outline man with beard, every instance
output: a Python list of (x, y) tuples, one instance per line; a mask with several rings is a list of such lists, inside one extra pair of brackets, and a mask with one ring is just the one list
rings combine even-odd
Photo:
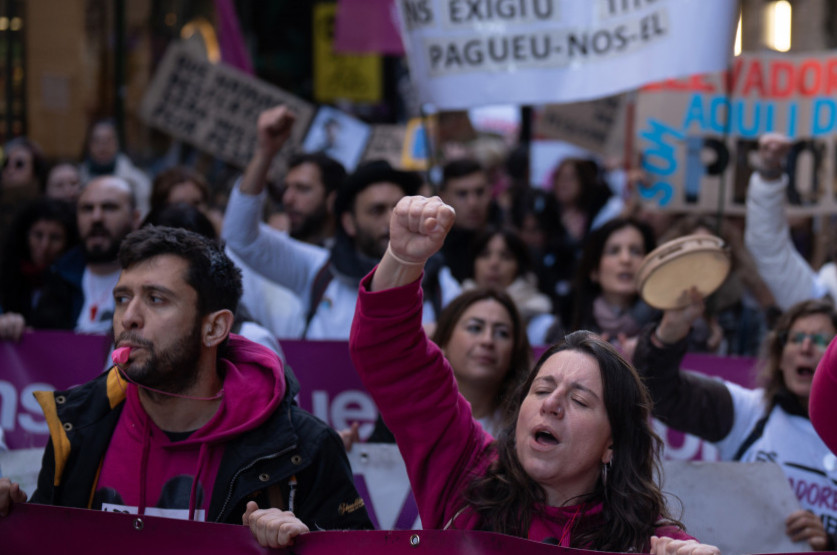
[[(113, 293), (114, 304), (115, 366), (92, 381), (67, 391), (35, 393), (52, 432), (32, 502), (44, 504), (203, 521), (247, 524), (262, 546), (287, 546), (294, 537), (311, 529), (371, 529), (365, 507), (354, 486), (350, 467), (339, 436), (325, 424), (302, 410), (293, 401), (299, 385), (285, 377), (280, 359), (270, 350), (230, 332), (242, 289), (240, 272), (215, 241), (183, 229), (148, 226), (127, 236), (118, 255), (122, 271)], [(7, 514), (12, 503), (26, 500), (18, 485), (0, 478), (0, 514)]]
[(337, 161), (321, 153), (308, 153), (294, 155), (289, 162), (281, 199), (284, 210), (290, 221), (290, 236), (304, 242), (321, 246), (329, 246), (333, 239), (335, 228), (333, 209), (336, 191), (347, 175), (344, 167)]
[[(310, 339), (348, 340), (360, 280), (379, 262), (387, 247), (390, 215), (395, 205), (403, 196), (415, 194), (421, 184), (420, 176), (412, 172), (398, 171), (382, 160), (363, 163), (339, 186), (334, 203), (336, 229), (334, 242), (329, 249), (303, 243), (258, 223), (264, 197), (265, 180), (270, 163), (287, 140), (294, 122), (294, 115), (285, 106), (277, 106), (260, 114), (257, 126), (258, 137), (256, 150), (239, 185), (233, 190), (227, 208), (222, 235), (230, 249), (249, 267), (297, 294), (307, 309), (304, 337)], [(459, 286), (446, 269), (438, 265), (427, 269), (424, 285), (427, 308), (423, 313), (426, 321), (433, 322), (439, 309), (460, 292)]]
[(118, 279), (120, 271), (117, 254), (124, 238), (140, 224), (132, 187), (125, 179), (114, 176), (103, 176), (93, 180), (82, 191), (76, 209), (78, 233), (81, 241), (79, 246), (69, 251), (54, 264), (45, 277), (39, 301), (33, 309), (30, 320), (24, 325), (38, 329), (64, 329), (87, 333), (110, 333), (113, 310), (112, 290)]

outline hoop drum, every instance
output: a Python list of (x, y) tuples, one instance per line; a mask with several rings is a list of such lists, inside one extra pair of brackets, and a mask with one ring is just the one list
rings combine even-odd
[(704, 234), (696, 234), (678, 238), (661, 245), (647, 255), (641, 264), (636, 276), (637, 288), (644, 301), (654, 308), (665, 310), (685, 307), (689, 301), (684, 292), (694, 286), (704, 298), (714, 292), (726, 278), (730, 270), (731, 262), (729, 252), (721, 238)]

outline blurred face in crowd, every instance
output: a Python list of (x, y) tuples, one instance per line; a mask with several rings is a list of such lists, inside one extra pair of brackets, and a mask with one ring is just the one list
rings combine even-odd
[(485, 299), (475, 302), (463, 312), (443, 350), (453, 369), (457, 382), (461, 384), (475, 385), (492, 391), (499, 387), (509, 370), (514, 342), (513, 322), (506, 308), (495, 299)]
[(67, 237), (65, 228), (60, 222), (52, 220), (41, 219), (34, 222), (29, 229), (27, 238), (31, 262), (36, 266), (43, 268), (50, 266), (66, 248)]
[(320, 232), (329, 216), (329, 204), (332, 200), (327, 194), (319, 168), (315, 163), (305, 162), (292, 168), (287, 172), (284, 190), (282, 196), (282, 203), (290, 223), (290, 236), (303, 240)]
[(603, 463), (610, 462), (613, 456), (611, 430), (604, 399), (601, 371), (595, 358), (586, 353), (572, 350), (564, 350), (554, 354), (542, 365), (519, 409), (515, 435), (515, 449), (521, 465), (529, 476), (545, 489), (549, 505), (563, 506), (572, 498), (593, 491)]
[(7, 161), (2, 173), (2, 185), (7, 188), (22, 187), (29, 185), (35, 181), (34, 159), (32, 152), (27, 148), (23, 146), (17, 146), (10, 149), (7, 153)]
[(95, 162), (101, 164), (109, 164), (116, 158), (119, 148), (117, 133), (115, 128), (111, 125), (107, 123), (98, 123), (91, 132), (89, 147), (89, 156)]
[(815, 313), (802, 316), (796, 319), (790, 326), (782, 352), (780, 366), (784, 383), (788, 390), (800, 398), (805, 406), (810, 393), (812, 380), (815, 371), (830, 341), (837, 332), (833, 326), (828, 315)]
[(200, 188), (194, 183), (190, 181), (187, 181), (174, 185), (171, 189), (166, 200), (166, 204), (173, 204), (184, 203), (202, 209), (206, 207), (206, 200)]
[(455, 225), (463, 229), (474, 230), (479, 230), (486, 226), (491, 198), (486, 172), (479, 171), (462, 177), (449, 179), (445, 184), (440, 194), (443, 201), (453, 207), (456, 213), (456, 220)]
[(342, 223), (348, 235), (353, 238), (356, 248), (365, 256), (376, 259), (380, 259), (386, 251), (389, 238), (389, 224), (391, 214), (396, 204), (404, 195), (403, 191), (397, 184), (386, 182), (371, 184), (364, 189), (355, 197), (353, 209), (342, 214)]
[(111, 176), (106, 176), (94, 180), (89, 183), (80, 196), (77, 207), (77, 217), (79, 234), (88, 262), (110, 262), (115, 260), (122, 239), (139, 226), (139, 215), (132, 205), (131, 198), (131, 189), (128, 183), (122, 179)]
[(474, 265), (474, 279), (478, 286), (499, 289), (505, 289), (514, 281), (518, 273), (517, 259), (507, 245), (502, 235), (496, 233), (488, 242), (482, 252), (477, 255)]
[(65, 163), (55, 166), (50, 172), (47, 181), (46, 192), (46, 197), (67, 201), (75, 204), (81, 192), (81, 178), (78, 170), (74, 164)]
[(602, 294), (609, 303), (616, 306), (626, 306), (633, 302), (637, 293), (635, 278), (637, 272), (646, 253), (642, 235), (639, 230), (632, 226), (626, 226), (613, 232), (605, 243), (598, 269), (592, 273), (590, 277), (594, 282), (598, 282), (602, 290)]
[(198, 315), (198, 293), (187, 283), (188, 261), (178, 256), (167, 254), (153, 257), (124, 269), (113, 291), (115, 306), (113, 323), (116, 347), (132, 347), (129, 359), (123, 369), (130, 378), (143, 385), (173, 393), (183, 392), (196, 382), (201, 345), (201, 319)]
[(581, 184), (574, 164), (567, 163), (562, 165), (553, 180), (553, 192), (556, 198), (562, 206), (571, 206), (575, 204), (579, 197), (581, 192)]

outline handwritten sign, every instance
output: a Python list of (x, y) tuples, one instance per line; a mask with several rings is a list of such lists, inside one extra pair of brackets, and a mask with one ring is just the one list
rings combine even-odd
[(744, 213), (747, 185), (752, 171), (750, 161), (760, 135), (772, 130), (788, 135), (794, 142), (786, 168), (790, 178), (788, 193), (792, 212), (798, 214), (833, 213), (837, 208), (834, 188), (837, 120), (837, 53), (825, 52), (791, 55), (765, 54), (743, 54), (737, 58), (729, 71), (664, 82), (648, 87), (640, 93), (637, 105), (637, 143), (641, 151), (642, 165), (651, 178), (651, 186), (639, 191), (648, 200), (663, 208), (681, 211), (715, 211), (721, 201), (728, 213)]
[(245, 168), (253, 153), (256, 143), (256, 127), (258, 116), (263, 110), (281, 104), (289, 106), (297, 115), (297, 121), (290, 138), (278, 155), (275, 164), (280, 164), (300, 145), (314, 113), (314, 106), (285, 91), (223, 64), (213, 64), (197, 55), (187, 46), (178, 43), (169, 47), (155, 74), (141, 105), (140, 115), (146, 123), (238, 167)]

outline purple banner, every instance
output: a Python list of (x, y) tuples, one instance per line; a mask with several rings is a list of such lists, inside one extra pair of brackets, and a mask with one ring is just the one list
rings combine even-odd
[(0, 341), (0, 426), (3, 430), (7, 446), (12, 449), (28, 448), (45, 445), (48, 432), (41, 410), (32, 394), (36, 390), (65, 389), (88, 381), (103, 371), (111, 339), (103, 335), (78, 335), (70, 332), (43, 331), (25, 333), (19, 343)]
[[(31, 394), (36, 390), (62, 389), (90, 380), (103, 370), (109, 342), (105, 336), (72, 334), (67, 332), (34, 332), (25, 334), (21, 343), (0, 342), (0, 421), (9, 448), (22, 448), (45, 445), (48, 433), (40, 409)], [(300, 405), (337, 429), (344, 429), (356, 421), (361, 423), (360, 434), (363, 440), (371, 434), (377, 415), (375, 404), (363, 387), (350, 360), (347, 343), (343, 341), (317, 341), (281, 340), (288, 363), (301, 383)], [(704, 355), (688, 355), (684, 362), (684, 367), (729, 380), (747, 386), (753, 386), (754, 359), (746, 358), (728, 358)], [(666, 440), (679, 449), (683, 435), (671, 432), (671, 438)], [(677, 458), (702, 458), (699, 454), (685, 453)]]
[(14, 507), (9, 516), (0, 518), (0, 537), (3, 543), (3, 552), (19, 555), (49, 553), (83, 553), (87, 555), (112, 555), (115, 551), (122, 555), (179, 555), (183, 553), (200, 553), (204, 555), (291, 553), (302, 555), (415, 555), (425, 553), (437, 555), (473, 554), (480, 555), (505, 555), (509, 553), (525, 553), (533, 555), (552, 555), (561, 554), (594, 555), (592, 551), (564, 548), (489, 532), (452, 530), (402, 531), (346, 531), (314, 532), (297, 537), (292, 550), (264, 548), (258, 545), (247, 527), (96, 511), (51, 507), (22, 503)]

